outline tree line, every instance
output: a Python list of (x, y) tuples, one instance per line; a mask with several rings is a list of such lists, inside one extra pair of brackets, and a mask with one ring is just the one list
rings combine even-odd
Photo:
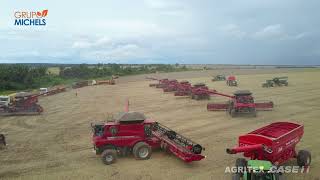
[(13, 90), (20, 90), (31, 89), (56, 85), (61, 84), (67, 81), (74, 79), (106, 78), (111, 77), (111, 75), (116, 75), (120, 76), (151, 73), (162, 72), (187, 71), (186, 66), (160, 64), (152, 65), (131, 65), (109, 64), (102, 64), (90, 65), (84, 64), (68, 66), (66, 65), (59, 65), (59, 74), (54, 74), (49, 72), (48, 69), (49, 66), (45, 64), (33, 66), (29, 64), (28, 65), (20, 64), (0, 64), (0, 91)]

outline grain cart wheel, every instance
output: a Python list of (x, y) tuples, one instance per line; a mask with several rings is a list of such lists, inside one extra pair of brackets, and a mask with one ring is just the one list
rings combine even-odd
[(302, 167), (303, 166), (309, 166), (311, 162), (311, 153), (309, 151), (305, 150), (301, 150), (298, 152), (297, 159), (297, 164)]
[(112, 149), (107, 149), (105, 150), (104, 150), (101, 156), (102, 160), (104, 164), (109, 165), (116, 162), (117, 158), (117, 154), (116, 150)]
[(239, 174), (242, 178), (244, 169), (247, 165), (247, 163), (246, 159), (242, 158), (237, 158), (239, 159), (236, 159), (235, 167), (237, 168), (236, 172), (237, 170), (236, 174)]
[(134, 157), (138, 160), (144, 160), (149, 159), (152, 153), (152, 149), (147, 143), (143, 142), (139, 142), (133, 147), (133, 151)]

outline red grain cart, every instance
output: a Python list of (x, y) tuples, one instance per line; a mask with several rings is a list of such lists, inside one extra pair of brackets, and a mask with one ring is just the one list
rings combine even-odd
[(114, 163), (117, 159), (118, 156), (124, 156), (132, 153), (137, 160), (145, 160), (150, 158), (153, 149), (160, 148), (167, 152), (169, 152), (186, 162), (198, 161), (206, 157), (201, 154), (204, 149), (202, 146), (183, 136), (163, 125), (150, 119), (147, 119), (142, 113), (136, 112), (126, 112), (122, 113), (111, 121), (104, 124), (97, 124), (91, 125), (93, 130), (93, 136), (92, 140), (96, 154), (101, 156), (103, 163), (108, 165)]
[[(280, 165), (286, 162), (292, 158), (296, 158), (298, 166), (309, 166), (311, 162), (311, 155), (309, 151), (305, 150), (300, 150), (297, 154), (296, 150), (296, 146), (302, 137), (304, 132), (304, 128), (303, 125), (297, 124), (290, 122), (276, 122), (263, 127), (251, 132), (244, 135), (239, 136), (238, 145), (239, 146), (225, 150), (229, 154), (243, 153), (244, 157), (250, 158), (252, 160), (266, 160), (271, 162), (275, 165)], [(237, 164), (244, 164), (246, 160), (242, 158), (237, 160), (237, 162), (243, 162)]]
[(207, 106), (207, 110), (210, 111), (222, 111), (220, 110), (226, 111), (233, 117), (234, 117), (241, 114), (247, 114), (251, 115), (255, 117), (256, 115), (256, 111), (259, 110), (272, 110), (274, 105), (272, 101), (264, 102), (255, 102), (251, 92), (247, 90), (239, 90), (234, 93), (234, 95), (229, 95), (221, 93), (216, 92), (212, 92), (212, 94), (218, 95), (230, 98), (229, 102), (223, 103), (208, 103)]

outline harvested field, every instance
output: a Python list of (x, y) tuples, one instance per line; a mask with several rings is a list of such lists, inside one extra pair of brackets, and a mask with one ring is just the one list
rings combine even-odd
[[(228, 100), (221, 97), (212, 97), (210, 101), (196, 101), (182, 97), (175, 97), (170, 93), (164, 93), (158, 89), (147, 87), (150, 82), (142, 78), (146, 76), (136, 76), (120, 78), (118, 84), (112, 86), (106, 85), (86, 87), (51, 96), (40, 98), (40, 103), (44, 108), (45, 112), (38, 116), (0, 117), (0, 132), (7, 134), (8, 147), (0, 152), (0, 179), (134, 179), (139, 180), (162, 179), (199, 179), (204, 180), (231, 179), (229, 174), (224, 173), (225, 167), (234, 165), (235, 159), (242, 155), (229, 155), (225, 152), (226, 148), (236, 145), (238, 135), (245, 133), (272, 122), (280, 120), (286, 121), (290, 120), (305, 124), (305, 133), (303, 139), (298, 145), (298, 149), (309, 149), (312, 154), (312, 166), (308, 174), (289, 175), (287, 179), (320, 179), (320, 173), (320, 124), (319, 120), (320, 114), (320, 69), (307, 70), (268, 69), (264, 70), (250, 70), (248, 74), (243, 70), (233, 70), (239, 81), (239, 87), (229, 87), (223, 82), (211, 82), (211, 76), (218, 71), (185, 72), (168, 74), (158, 74), (158, 76), (188, 80), (192, 82), (205, 82), (211, 87), (223, 92), (231, 93), (237, 89), (250, 89), (257, 100), (273, 100), (276, 106), (274, 111), (264, 112), (259, 112), (257, 118), (248, 118), (244, 117), (234, 118), (227, 116), (225, 112), (207, 112), (206, 104), (212, 101), (219, 102)], [(126, 97), (130, 99), (130, 110), (144, 112), (146, 116), (158, 121), (201, 144), (207, 149), (203, 153), (208, 157), (202, 161), (186, 164), (172, 155), (159, 151), (153, 153), (151, 159), (144, 161), (137, 161), (131, 156), (118, 159), (117, 163), (109, 166), (103, 165), (100, 159), (92, 151), (90, 122), (104, 121), (109, 114), (122, 111)], [(289, 87), (262, 88), (261, 83), (274, 76), (289, 76)], [(286, 165), (296, 165), (296, 161), (292, 160)]]

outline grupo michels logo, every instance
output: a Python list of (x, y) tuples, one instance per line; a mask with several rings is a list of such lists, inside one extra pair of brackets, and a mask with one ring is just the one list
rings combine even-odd
[(14, 25), (19, 26), (46, 26), (47, 22), (46, 21), (46, 17), (48, 14), (48, 10), (46, 9), (47, 10), (37, 11), (15, 11), (14, 14), (15, 20)]

